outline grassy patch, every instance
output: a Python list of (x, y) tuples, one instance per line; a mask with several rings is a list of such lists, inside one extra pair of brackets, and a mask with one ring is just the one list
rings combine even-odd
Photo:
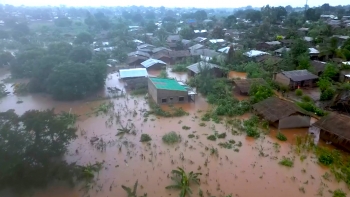
[(165, 111), (158, 105), (152, 101), (149, 102), (149, 103), (151, 110), (146, 113), (145, 112), (145, 116), (152, 114), (159, 116), (166, 117), (179, 117), (187, 115), (189, 115), (189, 113), (188, 113), (181, 108), (172, 107), (171, 106), (169, 111)]
[(216, 139), (217, 139), (215, 135), (209, 135), (207, 138), (207, 139), (212, 141), (216, 141)]
[(290, 158), (288, 158), (284, 157), (279, 163), (281, 165), (289, 167), (293, 167), (294, 163)]
[(200, 125), (198, 126), (204, 127), (207, 125), (203, 122), (198, 124)]
[(217, 134), (217, 138), (222, 138), (220, 139), (225, 138), (226, 138), (226, 132), (222, 133), (218, 135)]
[(187, 66), (183, 64), (177, 64), (173, 66), (172, 71), (173, 72), (186, 72), (187, 70)]
[(172, 144), (176, 143), (180, 141), (180, 136), (176, 133), (173, 131), (172, 131), (168, 133), (164, 135), (163, 135), (162, 139), (164, 143), (168, 144)]
[(230, 149), (234, 148), (233, 147), (233, 144), (232, 144), (228, 142), (223, 142), (225, 143), (219, 143), (218, 145), (223, 148)]
[(328, 113), (323, 110), (319, 108), (314, 104), (310, 102), (297, 102), (297, 105), (305, 110), (313, 113), (319, 116), (323, 116), (328, 115), (326, 114)]
[(287, 137), (283, 134), (284, 133), (278, 132), (276, 136), (277, 139), (281, 141), (287, 141)]
[(295, 95), (298, 96), (302, 96), (303, 95), (303, 91), (301, 89), (297, 89), (296, 91), (295, 89)]
[(142, 134), (141, 137), (140, 142), (147, 142), (152, 140), (152, 138), (147, 134)]

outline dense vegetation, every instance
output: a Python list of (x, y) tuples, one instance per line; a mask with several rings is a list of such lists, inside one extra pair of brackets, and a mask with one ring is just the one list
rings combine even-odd
[(76, 133), (77, 129), (74, 126), (76, 116), (68, 113), (55, 114), (53, 110), (38, 111), (36, 110), (27, 111), (23, 115), (19, 116), (12, 110), (0, 113), (0, 157), (4, 159), (0, 160), (1, 169), (0, 167), (0, 189), (11, 188), (14, 192), (23, 193), (31, 191), (32, 189), (43, 188), (55, 181), (61, 181), (73, 184), (81, 180), (91, 180), (94, 176), (93, 172), (99, 169), (100, 163), (96, 166), (92, 165), (88, 166), (79, 166), (74, 163), (70, 164), (63, 160), (62, 157), (67, 151), (68, 144), (77, 137)]

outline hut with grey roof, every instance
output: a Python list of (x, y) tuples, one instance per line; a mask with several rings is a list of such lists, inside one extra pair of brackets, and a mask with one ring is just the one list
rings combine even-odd
[(314, 87), (318, 79), (318, 76), (306, 70), (295, 70), (291, 71), (285, 71), (275, 74), (273, 80), (283, 85), (288, 86), (292, 89), (295, 89), (299, 87)]

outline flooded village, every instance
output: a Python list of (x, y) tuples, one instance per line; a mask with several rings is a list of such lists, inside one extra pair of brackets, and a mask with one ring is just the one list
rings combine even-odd
[(273, 197), (316, 196), (342, 197), (349, 195), (350, 177), (350, 117), (349, 113), (350, 45), (350, 6), (338, 8), (325, 4), (314, 8), (273, 7), (230, 9), (200, 9), (128, 7), (95, 8), (51, 7), (16, 7), (8, 5), (0, 5), (0, 158), (0, 196), (73, 197), (149, 196), (154, 197), (176, 196), (239, 197), (269, 196)]

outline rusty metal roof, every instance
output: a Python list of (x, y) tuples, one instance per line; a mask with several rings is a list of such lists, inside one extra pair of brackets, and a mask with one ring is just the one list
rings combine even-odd
[(297, 82), (302, 81), (309, 80), (318, 79), (318, 76), (317, 76), (310, 72), (306, 70), (295, 70), (291, 71), (283, 71), (282, 74), (293, 81)]

